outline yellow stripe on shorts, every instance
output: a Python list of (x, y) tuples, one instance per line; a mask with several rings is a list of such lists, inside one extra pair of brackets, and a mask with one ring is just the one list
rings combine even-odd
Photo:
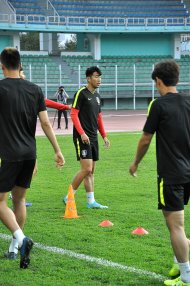
[(77, 150), (79, 158), (80, 158), (80, 149), (79, 140), (77, 138)]
[(163, 183), (164, 185), (163, 179), (161, 179), (160, 186), (160, 200), (161, 204), (165, 206), (165, 203), (163, 191)]
[(80, 92), (84, 89), (86, 88), (84, 87), (83, 87), (77, 91), (74, 102), (72, 106), (74, 109), (76, 106), (77, 102)]

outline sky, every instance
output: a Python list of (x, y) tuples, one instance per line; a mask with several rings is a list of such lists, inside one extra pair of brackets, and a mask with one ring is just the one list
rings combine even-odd
[(68, 34), (58, 33), (60, 42), (60, 46), (64, 46), (65, 42), (70, 39), (72, 34)]

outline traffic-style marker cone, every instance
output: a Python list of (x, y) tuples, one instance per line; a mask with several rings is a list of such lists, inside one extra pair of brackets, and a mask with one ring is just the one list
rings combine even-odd
[(148, 234), (148, 231), (147, 231), (141, 227), (136, 228), (134, 231), (130, 232), (133, 234), (138, 235)]
[(71, 185), (69, 187), (68, 193), (68, 197), (67, 201), (66, 206), (64, 217), (65, 218), (79, 218), (78, 214), (77, 213), (76, 205), (74, 195), (73, 189)]
[(113, 223), (111, 221), (107, 220), (103, 221), (98, 225), (104, 227), (108, 227), (113, 226)]

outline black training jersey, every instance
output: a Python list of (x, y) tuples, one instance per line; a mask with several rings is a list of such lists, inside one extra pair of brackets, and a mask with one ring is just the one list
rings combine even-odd
[(156, 133), (156, 145), (157, 165), (158, 175), (163, 178), (166, 183), (171, 184), (179, 184), (183, 183), (190, 182), (190, 97), (188, 96), (176, 93), (169, 93), (155, 100), (150, 104), (148, 117), (144, 127), (143, 131), (152, 134)]
[[(93, 93), (91, 93), (86, 87), (82, 87), (84, 88), (79, 89), (74, 96), (72, 107), (78, 110), (79, 110), (78, 116), (82, 127), (84, 131), (90, 139), (91, 140), (97, 140), (98, 122), (97, 123), (99, 111), (100, 112), (101, 112), (100, 101), (100, 96), (97, 92)], [(73, 129), (73, 138), (74, 140), (80, 136), (77, 131), (75, 127)]]
[(38, 112), (46, 110), (43, 94), (40, 87), (26, 80), (18, 78), (7, 78), (0, 81), (0, 150), (0, 158), (4, 160), (11, 161), (17, 161), (35, 159), (36, 157), (36, 150), (35, 135), (37, 118)]

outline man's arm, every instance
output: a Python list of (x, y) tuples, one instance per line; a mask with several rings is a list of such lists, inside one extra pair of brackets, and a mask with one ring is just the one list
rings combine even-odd
[(45, 99), (45, 103), (47, 107), (53, 108), (59, 110), (69, 110), (71, 109), (71, 105), (67, 105), (60, 103), (58, 103), (54, 101), (47, 99)]
[(63, 91), (66, 98), (69, 98), (69, 96), (65, 90), (65, 88)]
[(81, 137), (82, 142), (86, 144), (89, 144), (90, 142), (89, 138), (86, 134), (83, 128), (82, 127), (78, 116), (79, 110), (74, 108), (71, 108), (71, 112), (70, 115), (74, 126)]
[(102, 114), (103, 113), (99, 112), (98, 117), (98, 129), (105, 143), (105, 147), (108, 148), (110, 146), (110, 142), (107, 137), (104, 127), (103, 121)]
[(41, 125), (42, 128), (44, 132), (51, 144), (55, 152), (55, 159), (57, 167), (59, 167), (63, 166), (65, 162), (64, 158), (62, 154), (59, 146), (55, 135), (48, 118), (47, 111), (42, 111), (40, 112), (39, 113), (39, 117)]
[(57, 91), (55, 92), (53, 97), (57, 99), (58, 97), (59, 92)]
[(139, 141), (137, 149), (135, 158), (129, 169), (129, 171), (132, 176), (136, 176), (136, 174), (135, 174), (138, 168), (138, 166), (141, 161), (145, 155), (148, 150), (150, 144), (153, 136), (153, 134), (148, 133), (144, 132), (141, 137)]

